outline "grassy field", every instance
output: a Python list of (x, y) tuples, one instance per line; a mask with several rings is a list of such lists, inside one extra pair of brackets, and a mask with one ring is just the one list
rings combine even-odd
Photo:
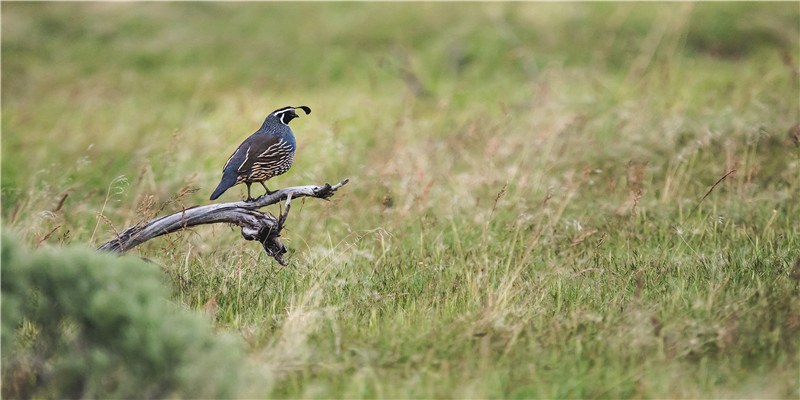
[[(241, 336), (250, 383), (242, 384), (242, 397), (560, 397), (783, 397), (800, 398), (800, 148), (789, 132), (800, 116), (800, 6), (796, 3), (546, 4), (536, 3), (2, 3), (2, 227), (30, 247), (96, 246), (132, 224), (191, 205), (206, 204), (228, 156), (270, 111), (288, 105), (308, 105), (314, 112), (291, 123), (299, 144), (293, 169), (272, 181), (270, 188), (351, 180), (330, 202), (310, 199), (294, 205), (285, 235), (290, 264), (282, 268), (235, 229), (212, 225), (152, 240), (129, 254), (158, 263), (173, 290), (173, 301), (193, 310), (213, 309), (216, 330)], [(232, 202), (245, 196), (239, 185), (219, 199)]]

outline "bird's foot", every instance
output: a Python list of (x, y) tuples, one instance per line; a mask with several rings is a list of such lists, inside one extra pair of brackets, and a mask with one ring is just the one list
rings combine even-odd
[(256, 200), (258, 200), (253, 198), (249, 196), (243, 201), (246, 202), (252, 202)]
[(260, 182), (263, 188), (265, 189), (266, 195), (270, 195), (274, 193), (274, 191), (270, 191), (263, 181), (261, 182)]
[(265, 194), (257, 197), (257, 198), (251, 200), (254, 201), (258, 201), (276, 192), (274, 191), (272, 192), (268, 192)]

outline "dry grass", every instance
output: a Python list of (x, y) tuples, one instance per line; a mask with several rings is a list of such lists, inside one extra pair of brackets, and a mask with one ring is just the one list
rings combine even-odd
[(35, 245), (92, 245), (139, 220), (206, 201), (228, 154), (270, 111), (287, 104), (311, 106), (315, 112), (292, 123), (300, 146), (293, 169), (273, 184), (281, 186), (352, 180), (330, 203), (310, 200), (296, 206), (288, 220), (291, 266), (282, 268), (225, 226), (205, 227), (150, 242), (134, 253), (160, 263), (175, 288), (175, 300), (199, 311), (213, 299), (218, 329), (242, 333), (256, 379), (255, 396), (287, 397), (797, 397), (800, 298), (789, 268), (798, 260), (800, 153), (787, 132), (797, 121), (798, 8), (791, 4), (338, 4), (3, 4), (3, 226)]

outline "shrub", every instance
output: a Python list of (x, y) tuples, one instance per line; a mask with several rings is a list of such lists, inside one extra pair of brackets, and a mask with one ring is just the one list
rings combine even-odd
[(232, 397), (238, 386), (242, 348), (233, 338), (216, 335), (202, 316), (180, 308), (168, 299), (169, 291), (162, 282), (163, 276), (157, 267), (134, 257), (119, 257), (80, 248), (65, 248), (31, 251), (21, 248), (9, 235), (2, 235), (2, 393), (5, 398), (32, 397), (81, 398), (134, 397), (138, 398), (171, 397)]

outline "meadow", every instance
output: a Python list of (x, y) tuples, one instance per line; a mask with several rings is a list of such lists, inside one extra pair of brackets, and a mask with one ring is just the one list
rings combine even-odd
[[(27, 248), (57, 252), (66, 247), (95, 248), (129, 225), (208, 201), (229, 155), (275, 108), (306, 105), (314, 110), (291, 123), (299, 145), (292, 170), (270, 182), (270, 188), (351, 181), (328, 202), (310, 198), (294, 203), (284, 235), (290, 265), (283, 267), (226, 225), (205, 226), (151, 240), (123, 257), (147, 259), (163, 277), (171, 304), (204, 316), (217, 335), (234, 337), (242, 350), (236, 396), (282, 398), (629, 398), (633, 397), (800, 398), (800, 30), (798, 3), (102, 3), (2, 3), (2, 230)], [(244, 199), (242, 184), (226, 192), (217, 202)]]

